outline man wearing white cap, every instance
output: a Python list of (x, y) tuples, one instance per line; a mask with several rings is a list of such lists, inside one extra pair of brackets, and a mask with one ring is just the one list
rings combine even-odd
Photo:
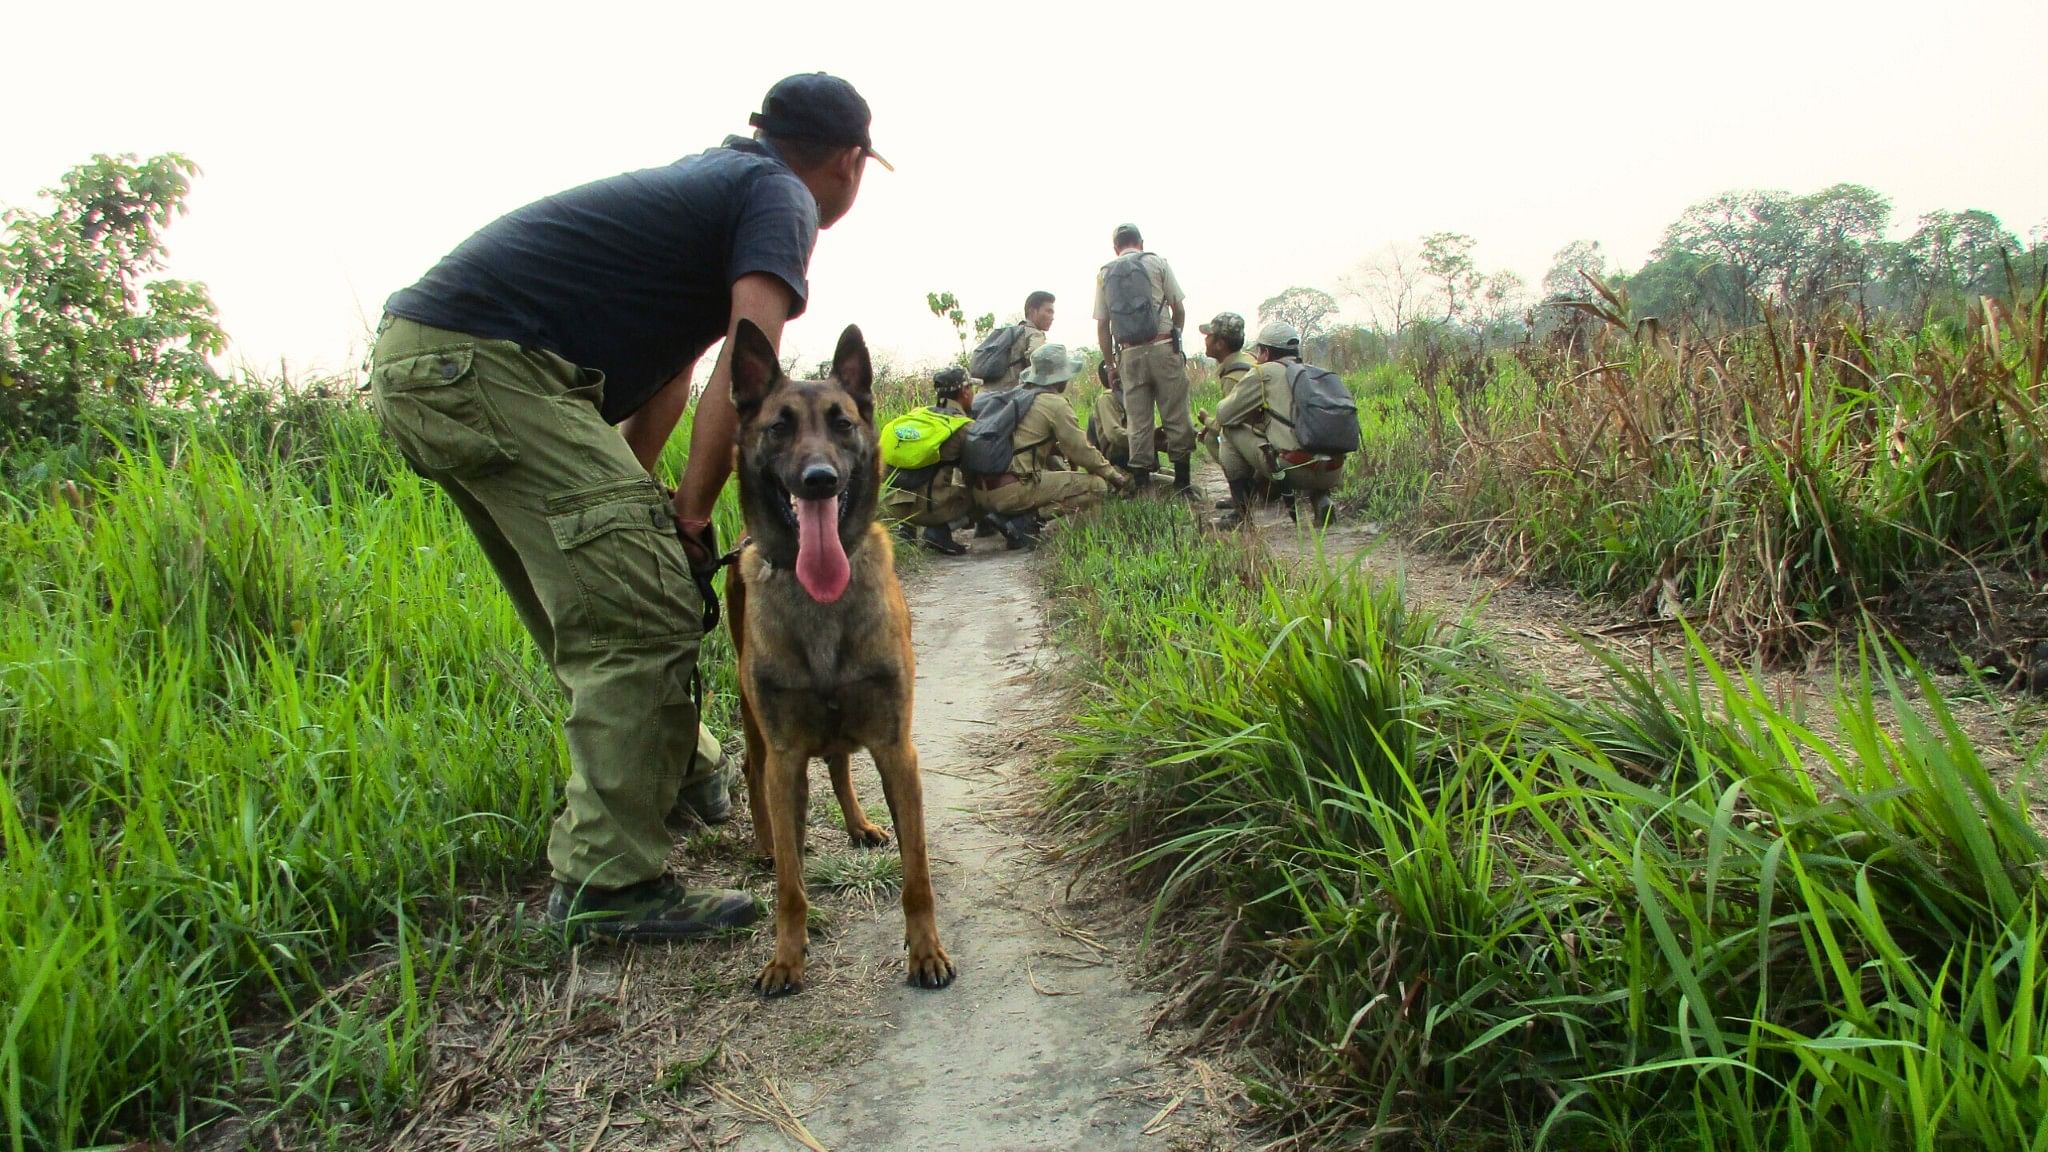
[(1219, 405), (1215, 420), (1222, 433), (1221, 458), (1235, 507), (1219, 521), (1219, 526), (1231, 527), (1248, 519), (1250, 497), (1276, 488), (1284, 497), (1292, 514), (1297, 494), (1309, 495), (1315, 523), (1326, 527), (1332, 516), (1331, 494), (1341, 481), (1342, 459), (1305, 452), (1288, 421), (1295, 405), (1287, 366), (1299, 363), (1300, 337), (1294, 325), (1276, 320), (1263, 325), (1257, 337), (1257, 369), (1243, 376)]

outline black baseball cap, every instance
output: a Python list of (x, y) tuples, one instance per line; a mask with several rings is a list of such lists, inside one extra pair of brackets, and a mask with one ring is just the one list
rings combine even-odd
[(761, 111), (750, 115), (750, 124), (768, 136), (840, 146), (856, 146), (891, 172), (894, 166), (873, 149), (870, 133), (871, 112), (867, 103), (848, 81), (821, 72), (792, 75), (775, 84), (764, 98)]

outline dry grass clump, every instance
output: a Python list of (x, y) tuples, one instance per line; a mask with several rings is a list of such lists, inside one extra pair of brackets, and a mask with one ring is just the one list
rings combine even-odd
[[(1625, 293), (1597, 283), (1590, 299), (1573, 304), (1583, 319), (1546, 341), (1492, 354), (1441, 342), (1425, 345), (1414, 359), (1419, 386), (1408, 394), (1406, 434), (1424, 446), (1377, 473), (1368, 458), (1364, 484), (1428, 489), (1414, 508), (1428, 539), (1498, 567), (1637, 602), (1646, 614), (1686, 617), (1706, 632), (1778, 657), (1804, 650), (1832, 623), (1929, 572), (2039, 571), (2048, 524), (2048, 394), (2048, 308), (2040, 291), (1978, 301), (1965, 319), (1910, 330), (1839, 314), (1814, 324), (1768, 316), (1762, 325), (1709, 341), (1635, 316)], [(2041, 639), (2002, 614), (1989, 579), (1976, 580), (1990, 649), (2018, 651)], [(1417, 469), (1429, 470), (1429, 484), (1413, 484)]]

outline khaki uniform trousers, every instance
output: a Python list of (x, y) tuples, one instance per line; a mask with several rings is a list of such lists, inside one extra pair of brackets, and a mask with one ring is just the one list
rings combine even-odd
[(1157, 431), (1164, 434), (1166, 455), (1176, 463), (1189, 460), (1195, 447), (1195, 438), (1184, 357), (1167, 341), (1121, 349), (1118, 361), (1118, 374), (1122, 387), (1129, 441), (1129, 458), (1136, 469), (1151, 470), (1156, 462), (1154, 411), (1157, 415)]
[(940, 465), (926, 483), (913, 487), (886, 486), (880, 499), (880, 516), (890, 523), (906, 522), (919, 527), (947, 527), (968, 516), (972, 508), (972, 501), (963, 475), (955, 465)]
[(1098, 505), (1110, 490), (1107, 481), (1088, 473), (1075, 471), (1044, 471), (1004, 487), (992, 489), (976, 488), (973, 492), (974, 505), (979, 510), (1001, 516), (1012, 516), (1034, 511), (1047, 518), (1078, 513)]
[(1284, 470), (1284, 482), (1274, 481), (1268, 466), (1266, 453), (1268, 441), (1259, 430), (1240, 425), (1223, 428), (1218, 451), (1219, 461), (1227, 479), (1251, 483), (1256, 492), (1278, 491), (1284, 488), (1299, 492), (1334, 491), (1342, 483), (1341, 469), (1324, 470), (1306, 466), (1288, 468), (1283, 460), (1276, 463)]
[(372, 353), (371, 398), (380, 422), (414, 470), (442, 487), (466, 520), (534, 641), (546, 656), (570, 703), (564, 729), (571, 766), (563, 811), (554, 822), (548, 852), (554, 877), (563, 883), (616, 888), (662, 875), (672, 840), (664, 823), (688, 774), (704, 768), (694, 691), (703, 606), (677, 536), (671, 502), (599, 413), (602, 376), (548, 353), (387, 317)]

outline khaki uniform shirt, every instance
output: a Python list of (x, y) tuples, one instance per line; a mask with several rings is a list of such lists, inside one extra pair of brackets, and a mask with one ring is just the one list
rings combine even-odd
[[(1172, 305), (1184, 302), (1184, 295), (1170, 266), (1164, 258), (1146, 251), (1142, 261), (1152, 285), (1153, 302), (1158, 314), (1155, 336), (1169, 335), (1172, 330)], [(1104, 279), (1108, 265), (1104, 265), (1098, 272), (1095, 282), (1094, 319), (1099, 323), (1111, 319), (1104, 291)]]
[(1240, 350), (1223, 359), (1217, 366), (1217, 373), (1224, 392), (1216, 413), (1217, 424), (1224, 426), (1244, 425), (1263, 420), (1264, 415), (1258, 383), (1254, 380), (1259, 365), (1248, 352)]
[(1059, 471), (1056, 462), (1061, 460), (1107, 481), (1113, 474), (1112, 466), (1096, 448), (1089, 444), (1065, 393), (1049, 391), (1038, 394), (1031, 409), (1019, 422), (1013, 436), (1013, 458), (1010, 471), (1020, 477), (1028, 477), (1044, 471)]
[(1261, 364), (1240, 378), (1232, 390), (1219, 405), (1217, 416), (1219, 424), (1226, 427), (1239, 426), (1258, 430), (1277, 452), (1297, 451), (1301, 446), (1291, 427), (1281, 419), (1270, 419), (1276, 412), (1284, 417), (1293, 411), (1292, 391), (1287, 378), (1287, 365), (1300, 362), (1294, 356)]

